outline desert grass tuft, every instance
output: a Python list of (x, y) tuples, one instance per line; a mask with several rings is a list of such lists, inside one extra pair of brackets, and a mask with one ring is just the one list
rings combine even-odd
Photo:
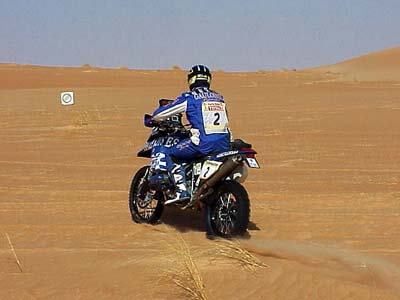
[(182, 237), (176, 244), (177, 245), (168, 244), (169, 252), (173, 254), (173, 258), (169, 258), (169, 262), (171, 267), (164, 272), (163, 277), (177, 286), (185, 293), (184, 297), (190, 299), (205, 300), (207, 299), (205, 291), (205, 287), (203, 279), (195, 262), (188, 246)]
[(101, 121), (102, 119), (102, 117), (100, 111), (97, 106), (95, 108), (97, 120), (95, 121)]
[(242, 266), (250, 271), (255, 271), (260, 268), (269, 267), (259, 259), (252, 254), (241, 245), (238, 241), (232, 240), (221, 240), (217, 241), (216, 248), (216, 255), (233, 260), (237, 262)]
[(14, 247), (8, 234), (9, 233), (5, 233), (7, 239), (11, 250), (14, 256), (14, 258), (21, 272), (22, 274), (23, 272), (22, 266), (15, 251)]
[(82, 127), (88, 125), (91, 118), (90, 119), (90, 115), (86, 110), (84, 111), (79, 111), (75, 112), (75, 115), (73, 119), (73, 123), (78, 126)]
[(103, 117), (100, 110), (99, 110), (97, 106), (94, 109), (90, 110), (83, 110), (74, 112), (75, 115), (73, 119), (73, 123), (76, 125), (81, 127), (86, 126), (92, 124), (97, 124), (102, 122), (104, 118)]

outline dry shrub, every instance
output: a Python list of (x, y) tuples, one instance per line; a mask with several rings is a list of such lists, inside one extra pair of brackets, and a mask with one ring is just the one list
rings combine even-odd
[(172, 70), (177, 71), (181, 71), (182, 70), (179, 66), (175, 65), (173, 65), (172, 68)]
[(84, 126), (89, 125), (89, 123), (91, 119), (91, 117), (88, 111), (84, 110), (86, 111), (79, 111), (75, 117), (74, 118), (73, 122), (75, 125)]
[(131, 139), (125, 142), (125, 147), (132, 148), (134, 148), (136, 144), (134, 139)]
[(73, 118), (73, 123), (76, 125), (80, 126), (80, 127), (89, 125), (91, 123), (96, 123), (100, 122), (104, 119), (103, 118), (100, 111), (96, 106), (93, 110), (84, 110), (75, 112), (75, 116)]
[(253, 272), (260, 268), (264, 268), (268, 266), (244, 248), (238, 241), (230, 240), (221, 240), (217, 242), (216, 251), (217, 255), (233, 260), (237, 262), (242, 266), (247, 269)]
[(177, 245), (168, 244), (169, 252), (173, 254), (173, 259), (172, 256), (169, 260), (170, 265), (170, 269), (166, 270), (164, 274), (167, 280), (170, 282), (172, 281), (175, 285), (182, 289), (185, 295), (185, 298), (194, 299), (206, 300), (205, 287), (202, 277), (195, 262), (188, 246), (181, 236), (179, 241), (175, 244)]

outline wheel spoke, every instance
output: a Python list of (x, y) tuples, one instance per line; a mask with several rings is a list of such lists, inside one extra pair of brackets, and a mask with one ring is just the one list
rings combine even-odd
[(147, 206), (142, 208), (143, 207), (137, 206), (138, 213), (141, 215), (142, 218), (147, 219), (151, 218), (153, 214), (155, 211), (156, 206), (158, 201), (153, 199)]
[(232, 199), (231, 198), (232, 194), (228, 194), (226, 204), (227, 209), (232, 202)]
[[(138, 189), (136, 194), (135, 195), (135, 200), (134, 202), (137, 212), (142, 218), (147, 220), (151, 218), (153, 215), (157, 206), (158, 200), (154, 199), (147, 203), (146, 198), (148, 196), (146, 196), (148, 192), (144, 191), (143, 190), (147, 173), (146, 171), (146, 175), (142, 177), (138, 186)], [(146, 197), (143, 200), (142, 197)]]
[(153, 224), (159, 220), (163, 211), (163, 203), (156, 199), (160, 196), (156, 194), (149, 190), (147, 178), (149, 173), (149, 168), (150, 167), (146, 166), (137, 171), (131, 183), (129, 195), (129, 205), (131, 213), (132, 220), (137, 223), (148, 223)]
[(216, 201), (215, 205), (214, 215), (213, 213), (212, 221), (216, 229), (224, 235), (228, 235), (232, 234), (235, 227), (236, 217), (237, 213), (236, 204), (236, 200), (234, 195), (230, 193), (225, 193), (220, 195)]

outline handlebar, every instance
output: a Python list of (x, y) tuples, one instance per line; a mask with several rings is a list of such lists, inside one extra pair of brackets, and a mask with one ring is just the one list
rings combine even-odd
[(171, 132), (182, 130), (182, 131), (186, 131), (188, 126), (192, 126), (189, 124), (185, 124), (185, 125), (181, 123), (181, 118), (177, 118), (175, 121), (173, 118), (169, 118), (165, 120), (158, 122), (157, 122), (153, 120), (151, 115), (149, 114), (145, 114), (144, 117), (144, 125), (147, 127), (153, 128), (157, 128), (162, 131), (173, 131)]
[(177, 122), (170, 120), (166, 120), (159, 122), (155, 123), (155, 127), (158, 127), (160, 131), (165, 131), (171, 133), (182, 131), (180, 132), (185, 132), (188, 130), (183, 126), (184, 125)]

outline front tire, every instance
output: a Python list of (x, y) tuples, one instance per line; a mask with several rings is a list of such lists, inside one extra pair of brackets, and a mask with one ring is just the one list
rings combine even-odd
[(137, 223), (146, 223), (153, 224), (157, 222), (160, 218), (162, 214), (164, 206), (160, 201), (156, 199), (157, 193), (154, 198), (154, 199), (145, 206), (141, 205), (140, 201), (142, 201), (141, 196), (142, 198), (147, 194), (148, 190), (145, 176), (146, 177), (150, 166), (145, 166), (139, 169), (132, 180), (130, 188), (129, 197), (129, 206), (132, 218), (133, 221)]
[(212, 202), (206, 205), (205, 214), (207, 234), (209, 236), (217, 235), (226, 238), (243, 235), (247, 230), (250, 212), (250, 204), (247, 192), (240, 183), (233, 181), (228, 181), (223, 183), (218, 187)]

